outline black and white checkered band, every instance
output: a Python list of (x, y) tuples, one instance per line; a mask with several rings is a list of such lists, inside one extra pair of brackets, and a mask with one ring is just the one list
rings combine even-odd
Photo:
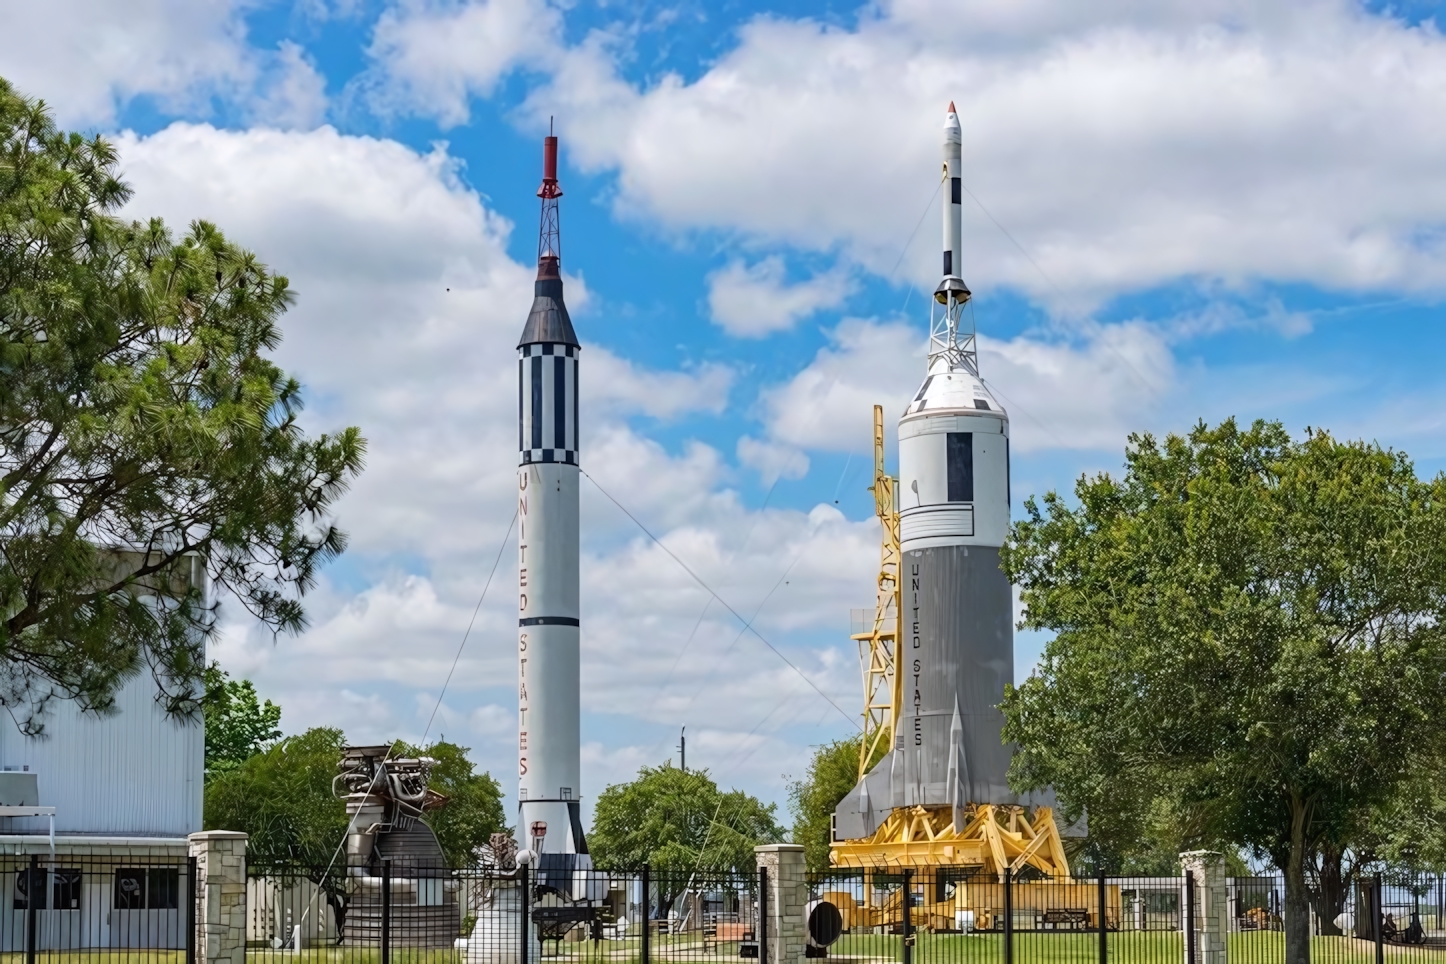
[(542, 463), (559, 463), (573, 465), (577, 464), (577, 454), (574, 450), (556, 449), (524, 449), (521, 453), (521, 464)]
[(544, 463), (578, 464), (579, 440), (578, 363), (579, 350), (574, 346), (555, 343), (538, 343), (519, 346), (519, 448), (521, 464)]

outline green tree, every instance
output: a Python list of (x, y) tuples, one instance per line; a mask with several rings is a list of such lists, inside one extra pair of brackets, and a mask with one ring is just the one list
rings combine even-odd
[(322, 889), (341, 930), (346, 925), (347, 887), (342, 848), (348, 824), (344, 803), (333, 795), (332, 785), (344, 740), (341, 729), (315, 727), (298, 736), (285, 738), (206, 782), (203, 818), (205, 828), (247, 832), (247, 860), (254, 865), (283, 864), (296, 867)]
[(261, 863), (291, 862), (309, 866), (324, 866), (332, 861), (343, 841), (348, 826), (344, 803), (331, 790), (344, 740), (341, 729), (315, 728), (282, 740), (210, 780), (205, 789), (204, 822), (206, 829), (240, 830), (248, 834), (248, 858)]
[(656, 768), (642, 767), (635, 781), (608, 786), (597, 798), (588, 846), (596, 864), (604, 870), (636, 869), (646, 863), (659, 871), (685, 877), (695, 871), (752, 871), (756, 865), (753, 848), (760, 844), (781, 842), (784, 833), (775, 820), (776, 806), (736, 790), (721, 792), (706, 770), (682, 770), (669, 764)]
[(394, 756), (429, 757), (437, 761), (429, 777), (429, 787), (447, 797), (448, 801), (442, 808), (427, 814), (425, 820), (433, 830), (450, 866), (461, 867), (475, 864), (475, 849), (489, 842), (491, 834), (507, 830), (502, 787), (488, 772), (476, 773), (474, 764), (467, 758), (468, 748), (440, 740), (423, 749), (401, 742), (395, 743)]
[(205, 774), (208, 781), (218, 774), (234, 768), (282, 737), (279, 727), (281, 708), (270, 700), (261, 702), (251, 680), (233, 680), (218, 664), (212, 663), (204, 672), (205, 694), (203, 708), (205, 723)]
[(306, 621), (300, 598), (313, 583), (318, 566), (344, 550), (345, 537), (327, 521), (329, 509), (361, 468), (365, 444), (355, 428), (311, 439), (299, 427), (300, 387), (267, 356), (280, 341), (279, 319), (294, 297), (287, 282), (208, 223), (196, 221), (179, 241), (160, 220), (127, 223), (114, 215), (131, 191), (118, 177), (118, 154), (107, 140), (58, 130), (43, 105), (25, 98), (0, 79), (0, 533), (0, 700), (28, 733), (39, 732), (49, 699), (74, 699), (86, 710), (107, 711), (119, 685), (149, 668), (170, 711), (193, 712), (202, 700), (203, 641), (215, 628), (209, 599), (227, 595), (276, 631), (297, 631)]
[(1286, 878), (1286, 962), (1305, 964), (1310, 950), (1306, 865), (1323, 840), (1393, 795), (1415, 766), (1414, 747), (1437, 740), (1446, 689), (1440, 686), (1446, 589), (1446, 480), (1420, 481), (1404, 455), (1314, 432), (1296, 442), (1277, 424), (1256, 423), (1247, 431), (1228, 420), (1214, 429), (1199, 425), (1186, 437), (1131, 436), (1124, 478), (1082, 478), (1075, 487), (1076, 507), (1051, 492), (1014, 527), (1002, 566), (1022, 593), (1028, 627), (1056, 632), (1034, 676), (1005, 697), (1006, 738), (1019, 743), (1011, 778), (1020, 789), (1053, 785), (1072, 811), (1089, 810), (1092, 833), (1122, 841), (1163, 812), (1182, 841), (1236, 841), (1271, 857)]
[(789, 784), (789, 805), (794, 818), (793, 841), (804, 846), (807, 865), (810, 870), (818, 871), (829, 868), (830, 843), (832, 838), (832, 815), (840, 801), (857, 784), (861, 738), (854, 736), (818, 746), (803, 779)]

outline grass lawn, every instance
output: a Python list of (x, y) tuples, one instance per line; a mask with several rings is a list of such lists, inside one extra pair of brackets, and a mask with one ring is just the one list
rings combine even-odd
[[(1006, 964), (1001, 934), (938, 934), (918, 932), (914, 947), (913, 964)], [(1011, 964), (1099, 964), (1098, 937), (1092, 933), (1016, 933)], [(1179, 932), (1128, 932), (1108, 934), (1108, 960), (1120, 964), (1184, 964), (1184, 940)], [(529, 964), (642, 964), (638, 939), (622, 941), (547, 943), (543, 957)], [(903, 940), (896, 934), (845, 934), (829, 950), (828, 959), (843, 964), (896, 964), (903, 961)], [(382, 964), (379, 950), (369, 948), (316, 947), (296, 952), (249, 948), (246, 964)], [(739, 961), (737, 943), (703, 945), (699, 936), (654, 936), (650, 946), (650, 961), (665, 964)], [(1281, 964), (1285, 958), (1283, 933), (1262, 931), (1229, 934), (1228, 964)], [(1313, 937), (1310, 957), (1315, 964), (1375, 964), (1375, 949), (1372, 942), (1342, 937)], [(421, 949), (397, 947), (391, 951), (390, 964), (466, 964), (463, 951), (450, 949)], [(141, 952), (87, 953), (84, 960), (118, 964), (184, 964), (181, 952)], [(1385, 956), (1393, 964), (1446, 964), (1446, 948), (1386, 945)], [(59, 958), (75, 957), (78, 964), (82, 955), (42, 955), (49, 964), (61, 964)], [(0, 964), (23, 964), (23, 955), (5, 955)]]

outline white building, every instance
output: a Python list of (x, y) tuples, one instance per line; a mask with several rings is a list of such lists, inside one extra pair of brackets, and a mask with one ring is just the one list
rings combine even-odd
[[(37, 950), (80, 948), (185, 948), (191, 885), (187, 835), (201, 830), (204, 782), (204, 724), (199, 713), (189, 718), (168, 714), (151, 674), (144, 670), (118, 690), (112, 713), (84, 713), (75, 702), (56, 699), (46, 709), (42, 736), (28, 737), (11, 721), (0, 715), (0, 952), (23, 951), (31, 940)], [(197, 559), (187, 579), (204, 579), (204, 570)]]
[[(117, 696), (115, 712), (102, 716), (82, 712), (73, 701), (56, 701), (49, 709), (42, 737), (26, 737), (8, 720), (0, 717), (0, 768), (12, 775), (34, 775), (34, 789), (22, 791), (28, 799), (3, 799), (7, 785), (21, 791), (26, 781), (0, 775), (0, 805), (53, 808), (57, 850), (106, 841), (111, 845), (153, 847), (163, 842), (184, 856), (187, 835), (202, 829), (204, 758), (204, 727), (199, 714), (189, 719), (170, 715), (157, 699), (157, 685), (147, 672), (125, 683)], [(26, 852), (37, 844), (49, 849), (49, 817), (6, 817), (0, 852)]]

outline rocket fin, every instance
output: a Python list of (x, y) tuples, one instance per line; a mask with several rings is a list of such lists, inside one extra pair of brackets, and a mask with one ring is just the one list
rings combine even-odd
[(872, 834), (876, 828), (872, 804), (868, 791), (867, 775), (860, 782), (859, 811), (862, 815), (866, 834)]
[(894, 810), (904, 807), (905, 780), (905, 769), (904, 752), (900, 744), (892, 755), (890, 770), (890, 805)]
[(964, 825), (964, 808), (966, 803), (963, 785), (966, 773), (961, 772), (961, 764), (964, 764), (963, 751), (963, 728), (959, 702), (956, 694), (954, 711), (950, 729), (950, 740), (948, 778), (953, 827), (956, 833), (960, 832)]

